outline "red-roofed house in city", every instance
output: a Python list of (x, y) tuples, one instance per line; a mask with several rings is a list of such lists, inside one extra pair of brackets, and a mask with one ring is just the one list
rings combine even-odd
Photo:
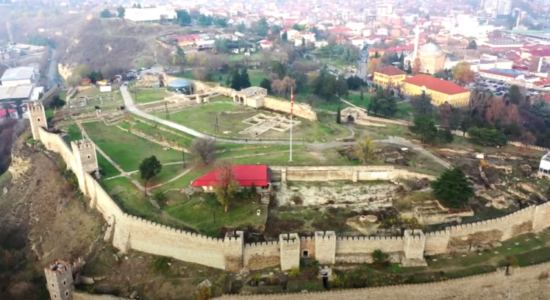
[(469, 104), (470, 91), (459, 85), (452, 82), (426, 75), (421, 74), (407, 78), (404, 80), (402, 85), (404, 94), (411, 96), (419, 95), (423, 92), (431, 96), (431, 101), (433, 105), (439, 105), (447, 102), (453, 106), (458, 107), (465, 106)]
[[(249, 187), (253, 185), (258, 188), (265, 189), (269, 189), (270, 183), (269, 173), (267, 165), (233, 165), (232, 168), (233, 177), (238, 183), (240, 187)], [(192, 182), (191, 186), (196, 187), (201, 187), (205, 191), (212, 191), (215, 185), (219, 184), (219, 175), (220, 169), (218, 169), (196, 179)]]
[(260, 47), (263, 49), (269, 49), (273, 48), (273, 42), (267, 40), (263, 40), (259, 42)]
[(14, 109), (8, 109), (8, 113), (10, 114), (6, 114), (6, 109), (2, 108), (0, 108), (0, 120), (11, 118), (13, 119), (17, 119), (18, 117), (17, 111)]
[(374, 72), (374, 82), (383, 86), (391, 85), (395, 86), (400, 85), (402, 81), (406, 79), (406, 72), (394, 66), (387, 66)]

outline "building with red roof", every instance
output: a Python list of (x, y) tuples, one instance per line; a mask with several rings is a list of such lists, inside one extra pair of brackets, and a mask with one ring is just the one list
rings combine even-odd
[(406, 78), (406, 72), (394, 66), (387, 66), (374, 72), (374, 79), (373, 77), (374, 82), (383, 86), (391, 85), (395, 86), (400, 85)]
[[(240, 187), (249, 187), (253, 185), (256, 187), (265, 189), (269, 188), (270, 182), (269, 172), (267, 166), (268, 165), (233, 165), (232, 168), (233, 177), (238, 183)], [(219, 184), (220, 180), (219, 178), (220, 168), (194, 180), (190, 185), (194, 187), (200, 187), (207, 191), (212, 191), (215, 185)]]
[(447, 102), (456, 107), (466, 106), (469, 103), (470, 91), (459, 85), (452, 82), (426, 75), (421, 74), (415, 76), (409, 77), (404, 80), (402, 86), (403, 93), (410, 96), (419, 95), (423, 93), (430, 95), (432, 104), (437, 106)]
[(17, 111), (14, 109), (8, 109), (8, 111), (7, 111), (9, 114), (6, 113), (6, 109), (2, 108), (0, 108), (0, 120), (6, 119), (8, 118), (17, 119), (18, 117)]

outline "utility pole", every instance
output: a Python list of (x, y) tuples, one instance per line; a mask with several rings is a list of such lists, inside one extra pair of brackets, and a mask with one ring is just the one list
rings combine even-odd
[(219, 123), (218, 114), (216, 114), (215, 119), (214, 132), (217, 133), (219, 132)]
[(164, 102), (165, 106), (166, 119), (170, 120), (168, 119), (170, 119), (169, 114), (167, 107), (167, 102), (166, 101)]
[(293, 110), (294, 98), (293, 89), (291, 86), (291, 102), (290, 121), (290, 154), (289, 161), (292, 162), (292, 148), (293, 130)]

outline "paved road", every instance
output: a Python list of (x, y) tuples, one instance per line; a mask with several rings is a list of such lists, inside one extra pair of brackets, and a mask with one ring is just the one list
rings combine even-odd
[[(252, 144), (275, 145), (288, 145), (289, 141), (257, 140), (241, 140), (218, 138), (199, 132), (183, 125), (162, 119), (140, 110), (136, 107), (130, 94), (127, 89), (127, 86), (121, 86), (120, 90), (124, 101), (125, 108), (132, 113), (138, 116), (161, 124), (196, 137), (209, 138), (213, 138), (220, 142), (238, 144)], [(313, 149), (318, 150), (356, 144), (353, 142), (329, 142), (327, 143), (305, 143), (305, 145)], [(301, 144), (298, 140), (295, 145)]]
[[(197, 131), (186, 126), (162, 119), (140, 110), (135, 105), (126, 85), (122, 85), (120, 89), (126, 109), (133, 114), (138, 116), (161, 124), (196, 137), (209, 138), (213, 138), (220, 142), (238, 144), (252, 144), (275, 145), (289, 145), (288, 141), (263, 141), (253, 140), (249, 141), (245, 140), (226, 139), (214, 137)], [(404, 138), (390, 136), (387, 139), (377, 140), (375, 142), (396, 144), (416, 150), (423, 155), (428, 157), (447, 168), (451, 165), (428, 151)], [(302, 144), (315, 151), (347, 146), (355, 145), (355, 142), (344, 142), (332, 141), (334, 142), (316, 143), (308, 143)], [(300, 143), (296, 141), (295, 145), (299, 145)]]
[(48, 78), (48, 88), (52, 88), (54, 86), (62, 83), (59, 77), (58, 71), (57, 68), (57, 62), (55, 58), (56, 56), (56, 49), (51, 49), (50, 61), (47, 74)]

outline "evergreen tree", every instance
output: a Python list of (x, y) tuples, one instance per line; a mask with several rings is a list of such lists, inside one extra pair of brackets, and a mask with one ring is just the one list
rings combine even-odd
[(463, 207), (467, 204), (469, 199), (475, 195), (474, 190), (471, 183), (468, 179), (463, 171), (460, 167), (454, 167), (454, 168), (445, 170), (436, 181), (431, 184), (432, 188), (432, 194), (445, 206), (451, 208), (459, 208)]
[(434, 122), (431, 118), (421, 115), (415, 115), (414, 121), (414, 125), (409, 128), (411, 132), (416, 134), (420, 136), (421, 143), (434, 143), (437, 138), (437, 129)]
[(266, 89), (268, 93), (271, 93), (271, 81), (269, 79), (265, 78), (261, 81), (260, 86), (261, 87)]
[(231, 83), (230, 87), (235, 90), (239, 91), (241, 86), (241, 76), (238, 70), (239, 69), (234, 69), (231, 74)]
[(416, 96), (411, 99), (411, 103), (415, 111), (416, 116), (417, 115), (426, 116), (430, 116), (431, 118), (433, 111), (433, 107), (431, 103), (431, 97), (423, 91), (421, 95)]
[(251, 85), (249, 77), (247, 70), (247, 68), (245, 68), (241, 71), (240, 80), (240, 89), (244, 89), (250, 87)]

